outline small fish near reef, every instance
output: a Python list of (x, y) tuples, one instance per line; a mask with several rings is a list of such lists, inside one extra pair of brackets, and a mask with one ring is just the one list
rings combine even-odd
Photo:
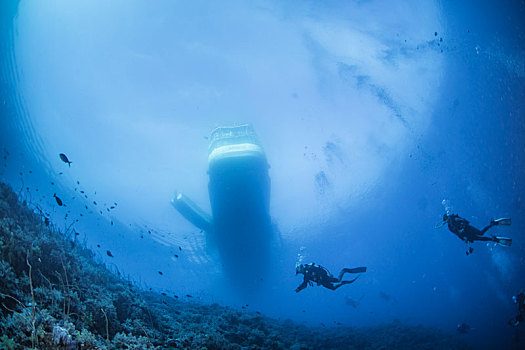
[(55, 198), (56, 202), (59, 206), (63, 206), (63, 202), (62, 201), (56, 194), (56, 193), (52, 196)]
[(71, 163), (72, 163), (64, 153), (60, 153), (59, 156), (61, 160), (65, 163), (67, 163), (70, 168)]
[(114, 257), (110, 251), (108, 249), (106, 252), (109, 257)]

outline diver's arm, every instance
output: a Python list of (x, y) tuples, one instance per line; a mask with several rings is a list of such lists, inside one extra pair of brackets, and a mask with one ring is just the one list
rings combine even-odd
[(308, 281), (306, 278), (302, 281), (304, 282), (296, 288), (295, 292), (297, 293), (307, 287)]

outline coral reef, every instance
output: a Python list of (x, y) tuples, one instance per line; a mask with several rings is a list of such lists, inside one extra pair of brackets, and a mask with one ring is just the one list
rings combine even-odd
[(0, 183), (0, 347), (4, 349), (183, 349), (412, 349), (467, 349), (466, 345), (450, 335), (432, 329), (406, 326), (399, 322), (371, 328), (313, 328), (295, 324), (291, 320), (281, 321), (268, 318), (255, 312), (243, 312), (215, 304), (207, 305), (175, 299), (166, 295), (145, 291), (107, 270), (105, 266), (95, 260), (92, 252), (79, 244), (69, 235), (58, 230), (42, 216), (21, 203), (8, 185)]

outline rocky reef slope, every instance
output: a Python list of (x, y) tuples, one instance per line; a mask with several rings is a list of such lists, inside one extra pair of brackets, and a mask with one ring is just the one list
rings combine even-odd
[(295, 324), (291, 321), (281, 321), (270, 319), (256, 312), (242, 312), (215, 304), (207, 305), (178, 300), (172, 296), (143, 291), (132, 283), (107, 270), (105, 266), (95, 260), (92, 252), (76, 242), (74, 232), (62, 232), (53, 226), (45, 217), (18, 200), (17, 196), (8, 185), (0, 183), (0, 348), (5, 349), (172, 349), (413, 349), (467, 349), (466, 345), (454, 338), (441, 332), (421, 327), (412, 327), (396, 323), (370, 328), (311, 328)]

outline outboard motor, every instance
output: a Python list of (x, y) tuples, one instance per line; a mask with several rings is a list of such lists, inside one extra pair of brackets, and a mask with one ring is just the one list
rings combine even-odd
[(228, 277), (247, 286), (263, 279), (269, 265), (270, 247), (272, 228), (269, 212), (270, 189), (269, 166), (264, 152), (258, 141), (251, 125), (243, 125), (231, 127), (218, 127), (212, 131), (209, 149), (208, 162), (209, 183), (208, 187), (212, 213), (211, 217), (188, 198), (178, 192), (172, 202), (173, 206), (188, 220), (197, 227), (206, 232), (208, 241), (212, 241), (219, 251), (225, 272)]

